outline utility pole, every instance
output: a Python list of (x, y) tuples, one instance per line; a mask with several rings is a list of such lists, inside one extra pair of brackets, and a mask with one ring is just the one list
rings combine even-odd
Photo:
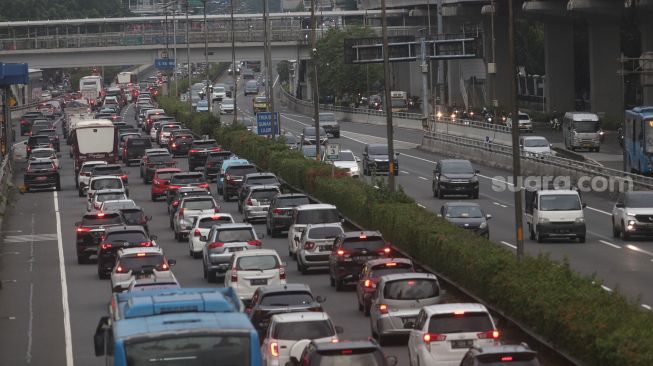
[[(443, 106), (445, 103), (445, 98), (444, 75), (444, 61), (439, 59), (438, 64), (438, 71), (437, 78), (438, 90), (438, 94), (440, 101), (439, 105)], [(437, 0), (437, 39), (442, 39), (444, 30), (443, 31), (442, 0)]]
[(429, 93), (429, 62), (427, 58), (427, 46), (426, 37), (423, 37), (421, 41), (421, 57), (420, 64), (422, 75), (422, 103), (423, 115), (424, 119), (429, 117), (429, 102), (430, 98)]
[(316, 1), (318, 0), (311, 0), (311, 17), (312, 39), (312, 57), (313, 75), (312, 79), (313, 83), (313, 91), (314, 113), (313, 117), (314, 121), (316, 137), (316, 160), (320, 161), (321, 158), (320, 153), (320, 134), (319, 111), (319, 95), (318, 86), (317, 63), (318, 54), (317, 53), (317, 21), (315, 13)]
[(207, 0), (203, 0), (203, 9), (204, 31), (204, 51), (205, 55), (206, 75), (207, 82), (205, 88), (206, 92), (205, 94), (207, 99), (208, 105), (208, 110), (209, 116), (212, 112), (212, 94), (211, 90), (212, 81), (210, 77), (210, 70), (208, 58), (208, 33), (207, 10)]
[(174, 87), (174, 94), (176, 99), (178, 96), (177, 71), (177, 66), (178, 62), (177, 57), (177, 39), (176, 34), (177, 36), (176, 29), (177, 25), (176, 20), (176, 14), (177, 2), (176, 0), (172, 2), (173, 6), (173, 48), (175, 64), (173, 69)]
[(233, 124), (237, 123), (238, 108), (237, 105), (237, 96), (238, 84), (236, 60), (235, 45), (235, 36), (234, 13), (234, 0), (231, 0), (231, 30), (232, 52), (232, 71), (233, 81), (234, 87), (232, 92), (232, 96), (234, 104), (233, 119)]
[(511, 74), (511, 107), (512, 113), (511, 117), (512, 121), (512, 141), (514, 200), (516, 233), (517, 255), (518, 259), (522, 259), (524, 254), (522, 201), (522, 189), (520, 181), (521, 173), (520, 161), (518, 112), (517, 89), (517, 71), (515, 51), (514, 15), (513, 0), (509, 0), (508, 6), (509, 6), (509, 71)]
[(272, 77), (271, 62), (270, 27), (268, 0), (263, 0), (264, 24), (265, 29), (264, 32), (265, 37), (264, 46), (264, 59), (266, 74), (265, 72), (267, 105), (266, 111), (271, 112), (272, 122), (272, 137), (276, 138), (276, 132), (279, 121), (276, 120), (276, 116), (274, 112), (274, 104)]
[(496, 109), (497, 105), (495, 101), (496, 99), (496, 51), (495, 28), (495, 21), (496, 5), (496, 1), (492, 0), (491, 7), (492, 7), (491, 20), (491, 48), (492, 66), (489, 74), (491, 85), (491, 97), (493, 113), (493, 119), (496, 120)]
[(187, 55), (187, 70), (188, 88), (188, 92), (187, 97), (188, 95), (189, 112), (192, 113), (193, 111), (192, 105), (191, 86), (192, 80), (191, 82), (191, 77), (192, 71), (190, 53), (190, 33), (189, 10), (189, 0), (185, 0), (186, 10), (186, 33)]
[(384, 75), (385, 97), (385, 108), (387, 123), (388, 158), (389, 162), (388, 181), (388, 188), (391, 192), (395, 192), (395, 168), (394, 161), (395, 157), (393, 139), (393, 120), (391, 98), (391, 89), (390, 82), (391, 74), (389, 60), (389, 44), (387, 30), (386, 0), (381, 0), (382, 14), (383, 55)]

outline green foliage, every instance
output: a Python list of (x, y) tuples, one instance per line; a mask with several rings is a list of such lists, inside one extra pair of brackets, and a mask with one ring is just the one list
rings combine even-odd
[(289, 81), (290, 71), (290, 62), (286, 60), (281, 60), (277, 65), (276, 69), (279, 76), (279, 81), (280, 83), (284, 83)]
[(516, 52), (518, 61), (518, 65), (525, 67), (528, 74), (545, 75), (544, 55), (544, 27), (543, 23), (530, 20), (520, 19), (515, 23), (516, 31)]
[(5, 21), (37, 20), (58, 19), (93, 18), (104, 18), (130, 16), (131, 14), (125, 5), (124, 7), (121, 0), (22, 0), (18, 1), (14, 0), (0, 0), (0, 8), (2, 11), (0, 14), (0, 20)]

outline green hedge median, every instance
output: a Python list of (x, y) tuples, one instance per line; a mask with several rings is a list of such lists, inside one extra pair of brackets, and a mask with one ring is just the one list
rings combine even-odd
[(377, 189), (358, 180), (347, 177), (340, 171), (332, 178), (330, 165), (304, 159), (300, 152), (288, 150), (283, 143), (253, 135), (240, 126), (217, 127), (212, 134), (225, 148), (277, 174), (290, 184), (305, 190), (324, 202), (335, 204), (344, 215), (364, 226), (382, 231), (385, 237), (397, 247), (456, 282), (470, 292), (526, 325), (560, 349), (588, 364), (611, 366), (653, 365), (653, 313), (642, 309), (615, 291), (611, 293), (603, 290), (598, 279), (584, 277), (571, 270), (567, 264), (554, 261), (545, 256), (527, 257), (520, 263), (513, 253), (485, 239), (450, 224), (435, 214), (417, 206), (414, 201), (400, 190), (396, 193), (389, 193), (382, 185)]

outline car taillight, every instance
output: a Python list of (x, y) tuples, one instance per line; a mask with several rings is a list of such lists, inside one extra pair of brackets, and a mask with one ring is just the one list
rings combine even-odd
[(194, 237), (201, 237), (201, 233), (199, 229), (195, 229), (194, 232)]
[(220, 152), (221, 150), (221, 148), (219, 147), (214, 147), (216, 148), (212, 148), (211, 151)]
[(199, 184), (198, 187), (207, 189), (209, 188), (209, 184), (207, 183), (201, 183), (203, 184)]
[(232, 268), (231, 278), (231, 282), (237, 282), (238, 280), (237, 270), (234, 268)]
[(181, 186), (175, 185), (171, 185), (167, 188), (171, 190), (176, 190), (181, 188)]
[(259, 247), (262, 246), (262, 242), (259, 240), (249, 240), (251, 241), (247, 241), (247, 243), (248, 245), (257, 246)]
[(432, 342), (441, 342), (446, 340), (446, 335), (440, 334), (431, 333), (427, 333), (423, 335), (423, 339), (424, 343), (429, 344)]
[(376, 287), (376, 283), (375, 282), (368, 279), (364, 281), (364, 287), (369, 288), (374, 288)]
[(123, 273), (125, 272), (123, 268), (121, 266), (117, 266), (116, 268), (116, 272), (119, 273)]
[(171, 147), (174, 149), (175, 147), (176, 149), (176, 143), (172, 143)]
[(486, 331), (488, 332), (478, 333), (477, 335), (478, 339), (499, 339), (500, 335), (500, 332), (496, 330)]
[(208, 245), (208, 249), (214, 249), (219, 248), (224, 246), (224, 243), (222, 242), (213, 242)]
[(313, 242), (306, 242), (304, 245), (304, 249), (309, 250), (311, 250), (315, 248), (315, 243)]
[(110, 243), (104, 243), (100, 245), (101, 250), (106, 250), (112, 248), (112, 244)]
[(285, 280), (286, 278), (285, 269), (283, 265), (279, 264), (277, 267), (277, 268), (279, 271), (279, 277), (281, 280)]
[(380, 313), (383, 314), (388, 314), (388, 308), (386, 304), (379, 304), (378, 307)]
[(78, 227), (76, 231), (79, 233), (88, 232), (92, 229), (84, 227), (83, 227)]
[(169, 266), (165, 261), (162, 265), (162, 270), (165, 271), (169, 270)]
[(249, 206), (252, 206), (253, 204), (251, 199), (248, 199), (246, 204)]
[(278, 209), (274, 209), (273, 212), (275, 214), (282, 214), (283, 212), (282, 210)]
[(188, 152), (191, 153), (197, 153), (200, 151), (196, 149), (192, 149)]
[(185, 209), (183, 208), (182, 207), (179, 211), (179, 216), (183, 216), (184, 214)]
[(127, 175), (123, 175), (119, 177), (123, 180), (125, 180), (129, 177)]
[(28, 123), (28, 121), (24, 119), (20, 121), (20, 124), (23, 125), (27, 125)]
[(341, 257), (345, 255), (346, 254), (344, 250), (340, 249), (336, 252), (337, 254), (337, 255)]
[(272, 356), (276, 358), (277, 357), (279, 357), (279, 347), (277, 342), (273, 342), (271, 343), (270, 344), (270, 351)]
[(152, 242), (150, 241), (146, 241), (148, 242), (141, 242), (139, 245), (139, 246), (144, 247), (149, 247), (153, 246)]
[(383, 253), (388, 254), (391, 252), (391, 248), (390, 247), (386, 247), (384, 248), (383, 249)]

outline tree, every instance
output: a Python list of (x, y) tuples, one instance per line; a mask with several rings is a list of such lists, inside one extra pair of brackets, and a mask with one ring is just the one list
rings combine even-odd
[(282, 83), (287, 82), (289, 81), (290, 71), (290, 62), (286, 60), (283, 60), (278, 63), (276, 68), (279, 76), (279, 82)]
[(131, 15), (128, 9), (123, 5), (121, 0), (22, 0), (18, 1), (14, 0), (0, 0), (0, 8), (2, 11), (0, 14), (0, 20), (5, 21), (37, 20), (58, 19), (86, 18), (97, 17), (118, 17)]
[(382, 68), (381, 64), (357, 65), (344, 64), (344, 42), (346, 38), (366, 38), (378, 36), (370, 29), (356, 26), (344, 29), (330, 28), (318, 42), (317, 46), (318, 54), (318, 63), (317, 67), (319, 92), (321, 96), (333, 95), (340, 101), (345, 95), (354, 96), (360, 93), (365, 95), (370, 91), (370, 87), (382, 79)]

